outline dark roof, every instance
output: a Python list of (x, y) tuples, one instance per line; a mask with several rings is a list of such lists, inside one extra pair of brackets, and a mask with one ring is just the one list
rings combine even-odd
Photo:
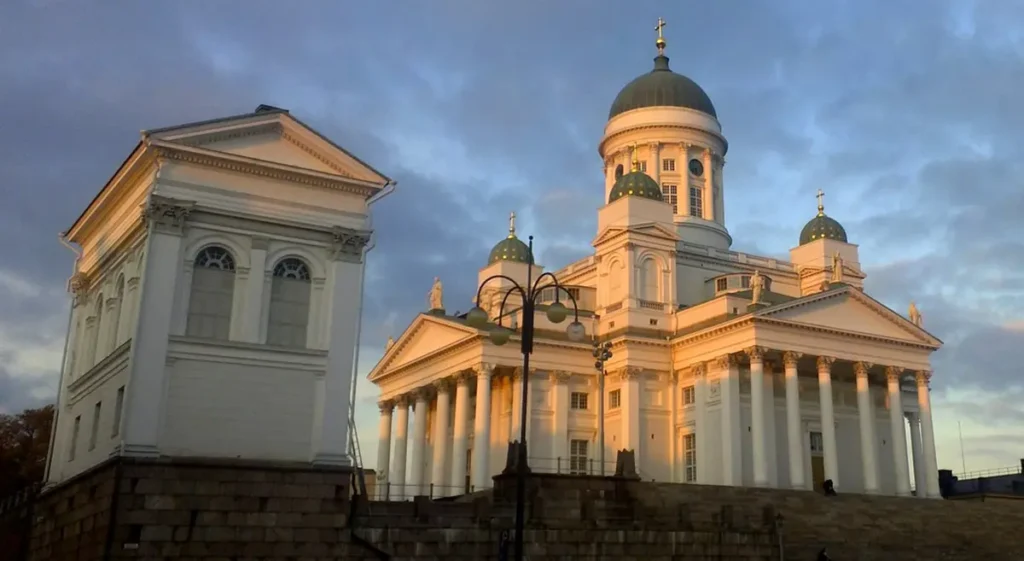
[(488, 261), (488, 265), (492, 264), (499, 261), (510, 261), (515, 262), (528, 263), (530, 251), (528, 245), (522, 241), (513, 234), (510, 235), (496, 244), (492, 249), (489, 255)]
[(843, 242), (848, 242), (847, 234), (841, 224), (834, 219), (824, 214), (824, 212), (819, 212), (816, 216), (807, 223), (801, 231), (799, 241), (799, 245), (803, 245), (819, 239), (831, 239)]
[(663, 195), (656, 181), (645, 173), (637, 170), (628, 173), (618, 178), (609, 194), (609, 203), (613, 202), (625, 196), (637, 196), (654, 200), (663, 201)]
[(654, 69), (649, 73), (639, 76), (624, 87), (616, 97), (609, 112), (609, 119), (627, 111), (647, 107), (665, 106), (690, 108), (710, 115), (717, 118), (717, 114), (711, 99), (698, 84), (686, 76), (672, 72), (669, 67), (669, 58), (663, 55), (654, 58)]

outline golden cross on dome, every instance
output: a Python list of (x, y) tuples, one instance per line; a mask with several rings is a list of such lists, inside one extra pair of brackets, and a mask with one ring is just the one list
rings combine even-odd
[(663, 18), (659, 17), (658, 22), (655, 29), (658, 33), (658, 37), (656, 41), (656, 46), (658, 49), (659, 55), (663, 55), (666, 44), (663, 34), (663, 28), (668, 24)]
[(819, 214), (823, 214), (824, 208), (823, 201), (824, 197), (824, 193), (820, 188), (817, 193), (818, 206), (818, 210)]
[(509, 224), (509, 237), (515, 237), (515, 223), (516, 215), (514, 211), (510, 213)]

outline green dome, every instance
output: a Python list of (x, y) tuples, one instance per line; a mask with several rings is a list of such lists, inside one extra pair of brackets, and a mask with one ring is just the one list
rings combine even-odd
[(654, 60), (654, 69), (648, 73), (636, 78), (624, 87), (616, 97), (609, 112), (609, 119), (631, 110), (647, 107), (681, 107), (697, 110), (717, 118), (717, 114), (710, 98), (702, 88), (688, 77), (672, 72), (669, 67), (669, 58), (659, 54)]
[(658, 185), (653, 178), (642, 172), (635, 169), (634, 170), (620, 177), (615, 183), (610, 193), (608, 202), (611, 203), (625, 196), (637, 196), (654, 200), (663, 201), (662, 193)]
[(818, 215), (808, 222), (801, 231), (800, 235), (799, 244), (803, 245), (819, 239), (831, 239), (843, 242), (848, 242), (847, 235), (842, 225), (834, 219), (824, 214), (823, 210), (819, 210)]
[(499, 261), (508, 261), (525, 263), (529, 263), (529, 249), (528, 245), (516, 237), (514, 233), (510, 233), (508, 237), (497, 243), (490, 252), (488, 260), (489, 265)]

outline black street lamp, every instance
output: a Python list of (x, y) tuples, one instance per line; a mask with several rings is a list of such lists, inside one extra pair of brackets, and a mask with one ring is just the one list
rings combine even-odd
[[(546, 317), (553, 323), (561, 323), (568, 315), (568, 310), (560, 301), (560, 293), (564, 292), (573, 303), (574, 321), (567, 326), (566, 332), (569, 340), (579, 342), (585, 338), (585, 327), (579, 322), (577, 302), (570, 292), (561, 285), (552, 273), (546, 271), (534, 281), (532, 277), (533, 257), (533, 236), (529, 236), (527, 266), (527, 280), (525, 288), (506, 275), (491, 275), (479, 285), (475, 306), (466, 314), (466, 323), (481, 330), (490, 323), (488, 313), (479, 306), (482, 290), (487, 283), (495, 279), (503, 279), (511, 283), (502, 300), (497, 323), (490, 331), (490, 340), (496, 345), (505, 345), (515, 330), (502, 326), (506, 301), (511, 294), (518, 293), (522, 299), (523, 320), (520, 333), (523, 364), (520, 416), (520, 442), (516, 460), (516, 503), (514, 561), (523, 561), (524, 537), (525, 486), (528, 469), (526, 448), (527, 442), (527, 419), (529, 392), (529, 359), (533, 349), (536, 298), (544, 289), (554, 287), (555, 302), (547, 306)], [(551, 281), (540, 286), (545, 277)]]
[(607, 342), (602, 345), (595, 338), (593, 345), (593, 356), (595, 359), (595, 368), (598, 374), (600, 399), (599, 404), (599, 451), (600, 475), (605, 477), (605, 431), (604, 426), (605, 378), (606, 374), (605, 369), (605, 364), (613, 355), (611, 351), (611, 343)]

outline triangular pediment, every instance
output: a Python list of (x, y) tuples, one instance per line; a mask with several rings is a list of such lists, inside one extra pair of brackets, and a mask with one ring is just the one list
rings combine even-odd
[(661, 224), (654, 222), (650, 222), (627, 226), (610, 226), (599, 232), (592, 242), (592, 245), (596, 246), (607, 242), (618, 236), (630, 233), (643, 235), (675, 242), (679, 239), (677, 233), (671, 229)]
[(767, 308), (757, 312), (757, 316), (812, 326), (931, 346), (938, 348), (943, 343), (923, 329), (889, 308), (853, 287), (845, 286)]
[(250, 114), (150, 131), (145, 133), (155, 140), (280, 165), (304, 169), (382, 185), (389, 179), (316, 131), (292, 116), (285, 110), (274, 109), (269, 111), (258, 111)]
[(430, 314), (420, 314), (386, 352), (379, 362), (370, 372), (368, 377), (371, 382), (383, 376), (388, 372), (397, 369), (428, 356), (435, 354), (477, 336), (477, 330), (453, 320)]

